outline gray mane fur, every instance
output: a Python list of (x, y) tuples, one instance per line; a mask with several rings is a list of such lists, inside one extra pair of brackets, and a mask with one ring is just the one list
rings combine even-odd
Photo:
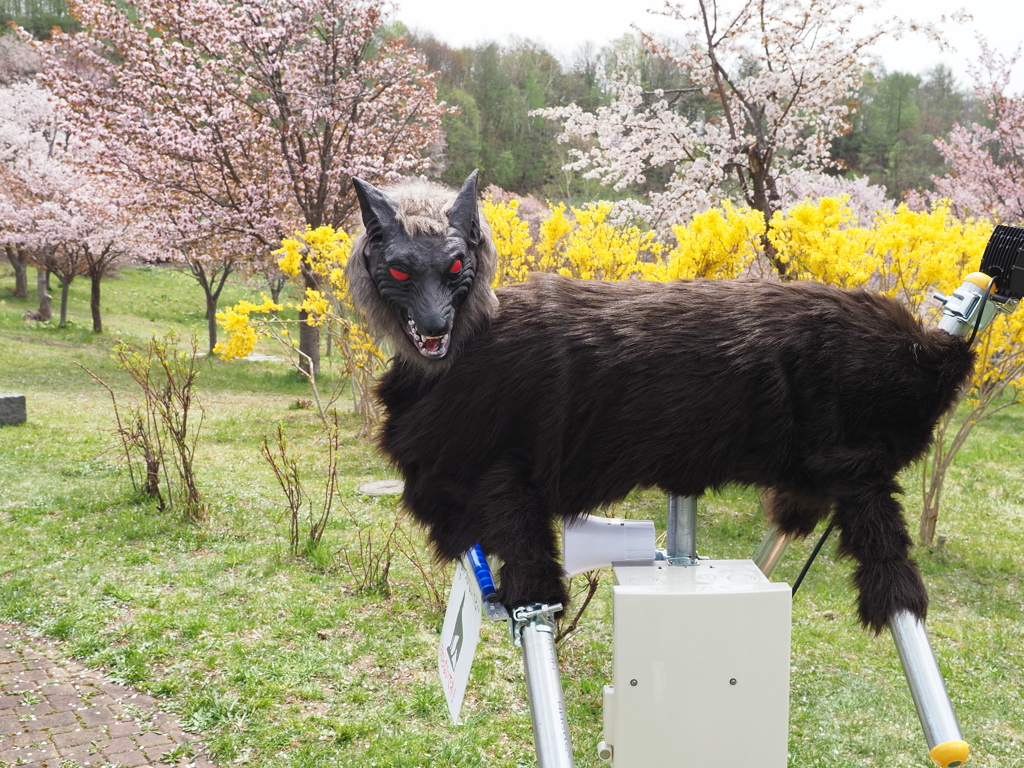
[[(496, 266), (497, 254), (487, 222), (481, 214), (479, 224), (482, 236), (475, 251), (477, 262), (473, 284), (460, 309), (452, 333), (452, 347), (446, 358), (441, 360), (429, 360), (421, 356), (412, 345), (392, 310), (382, 298), (368, 269), (363, 254), (368, 237), (365, 229), (356, 237), (346, 269), (352, 301), (373, 335), (391, 340), (397, 358), (421, 367), (426, 372), (437, 374), (444, 372), (473, 338), (488, 327), (491, 318), (498, 308), (498, 301), (491, 286)], [(447, 215), (457, 197), (457, 191), (424, 180), (410, 180), (381, 190), (398, 205), (398, 221), (411, 238), (419, 235), (443, 237), (449, 226)]]

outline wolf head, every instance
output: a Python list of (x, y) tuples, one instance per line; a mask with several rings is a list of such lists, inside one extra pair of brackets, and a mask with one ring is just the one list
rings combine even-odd
[(382, 191), (359, 179), (353, 179), (365, 230), (356, 238), (346, 269), (353, 301), (375, 334), (391, 338), (398, 356), (434, 371), (448, 366), (474, 334), (486, 326), (498, 303), (490, 286), (497, 256), (486, 224), (480, 217), (477, 202), (476, 171), (472, 172), (457, 194), (440, 186), (416, 180)]

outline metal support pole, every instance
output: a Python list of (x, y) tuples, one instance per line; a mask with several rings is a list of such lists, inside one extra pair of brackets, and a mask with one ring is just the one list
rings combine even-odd
[(969, 746), (963, 739), (923, 622), (906, 610), (891, 615), (888, 622), (929, 749), (929, 755), (935, 763), (943, 768), (958, 768), (969, 758)]
[(562, 608), (561, 604), (553, 606), (545, 605), (524, 606), (513, 611), (513, 628), (517, 646), (521, 644), (539, 768), (574, 768), (573, 759), (556, 651), (554, 614)]
[(765, 577), (770, 578), (772, 573), (791, 543), (792, 537), (773, 525), (765, 534), (754, 556), (753, 560)]
[[(963, 739), (923, 622), (904, 610), (889, 617), (889, 625), (928, 746), (931, 759), (942, 768), (957, 768), (967, 761), (970, 747)], [(789, 545), (792, 538), (772, 526), (764, 536), (753, 559), (765, 576), (769, 577)]]
[(693, 565), (697, 563), (696, 534), (697, 497), (669, 495), (668, 502), (666, 533), (666, 553), (669, 563), (676, 565)]

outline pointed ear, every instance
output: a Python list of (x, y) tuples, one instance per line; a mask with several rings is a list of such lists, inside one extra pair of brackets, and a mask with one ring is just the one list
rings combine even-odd
[(473, 249), (479, 243), (481, 236), (479, 221), (479, 212), (477, 198), (477, 180), (478, 170), (474, 170), (465, 181), (448, 214), (449, 225), (465, 237)]
[(397, 204), (388, 196), (365, 181), (353, 177), (352, 180), (360, 206), (361, 215), (367, 234), (368, 241), (380, 244), (395, 236), (401, 229), (397, 214)]

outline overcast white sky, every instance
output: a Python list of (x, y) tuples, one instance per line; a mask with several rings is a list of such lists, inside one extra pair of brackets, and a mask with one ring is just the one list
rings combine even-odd
[[(415, 31), (432, 33), (438, 39), (454, 47), (470, 46), (491, 41), (506, 43), (513, 37), (532, 39), (565, 60), (585, 42), (590, 41), (599, 46), (630, 31), (632, 23), (650, 33), (681, 36), (679, 22), (645, 11), (651, 7), (661, 7), (659, 0), (514, 0), (510, 3), (491, 0), (393, 0), (397, 7), (393, 16)], [(974, 17), (970, 22), (941, 25), (956, 50), (943, 52), (936, 43), (917, 35), (879, 45), (876, 52), (888, 70), (919, 74), (942, 62), (953, 70), (962, 86), (970, 86), (967, 65), (977, 59), (977, 33), (983, 34), (997, 51), (1010, 55), (1024, 40), (1024, 2), (1018, 0), (888, 0), (886, 9), (868, 9), (865, 15), (868, 20), (880, 20), (895, 13), (906, 19), (939, 23), (941, 17), (964, 8)], [(1024, 63), (1023, 59), (1017, 63), (1012, 86), (1017, 93), (1024, 91)]]

